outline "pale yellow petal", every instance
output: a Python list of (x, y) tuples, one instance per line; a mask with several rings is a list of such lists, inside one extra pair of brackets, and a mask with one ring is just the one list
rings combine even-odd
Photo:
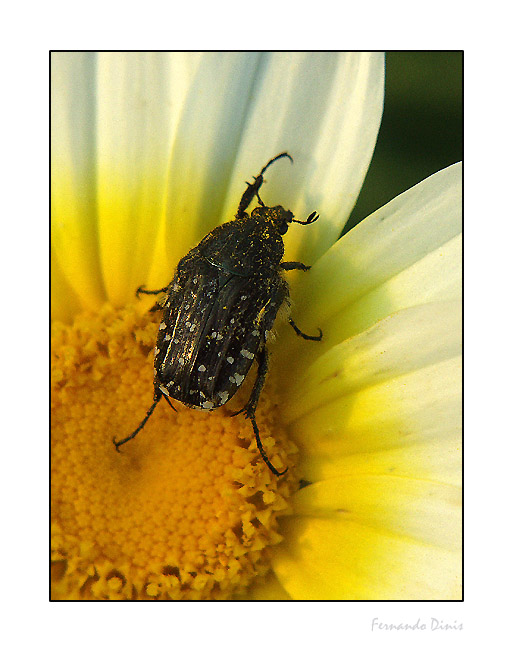
[(458, 551), (461, 546), (461, 491), (459, 487), (437, 482), (396, 476), (387, 476), (361, 473), (357, 475), (346, 475), (313, 483), (295, 494), (292, 503), (296, 515), (319, 517), (326, 516), (342, 517), (347, 522), (352, 521), (375, 528), (387, 530), (395, 534), (411, 538), (423, 543), (452, 551)]
[[(296, 420), (311, 411), (340, 397), (349, 395), (424, 367), (454, 358), (461, 354), (461, 307), (458, 300), (420, 305), (402, 310), (382, 320), (372, 327), (328, 350), (302, 372), (289, 371), (284, 387), (286, 394), (283, 410), (284, 417), (287, 421)], [(323, 342), (315, 344), (321, 348)]]
[(456, 485), (461, 484), (461, 435), (462, 417), (461, 394), (461, 357), (456, 357), (397, 377), (340, 398), (324, 405), (300, 418), (290, 427), (293, 437), (300, 450), (299, 472), (303, 478), (311, 481), (348, 474), (384, 474), (405, 476), (449, 483)]
[[(97, 206), (100, 249), (105, 284), (110, 301), (117, 306), (133, 300), (135, 288), (146, 282), (153, 259), (157, 238), (164, 216), (170, 154), (185, 100), (201, 58), (199, 54), (189, 54), (154, 52), (98, 53), (95, 81), (95, 112), (90, 116), (96, 123), (98, 183)], [(164, 272), (168, 282), (172, 269), (166, 268)]]
[(252, 587), (247, 594), (247, 598), (251, 600), (258, 600), (262, 601), (271, 600), (278, 600), (280, 601), (291, 600), (290, 595), (285, 590), (282, 585), (273, 572), (270, 572), (265, 578), (264, 583), (259, 583)]
[(61, 269), (56, 257), (55, 249), (51, 248), (51, 271), (50, 275), (51, 279), (51, 318), (66, 323), (72, 322), (74, 316), (80, 309), (82, 303), (70, 285)]
[[(52, 98), (51, 112), (52, 126), (51, 159), (51, 192), (52, 208), (51, 223), (52, 255), (60, 270), (62, 279), (72, 289), (82, 308), (95, 309), (105, 300), (105, 293), (99, 259), (96, 202), (97, 180), (96, 162), (95, 105), (95, 53), (53, 52), (52, 57), (51, 76)], [(54, 313), (65, 317), (69, 316), (69, 304), (62, 304), (67, 300), (64, 292), (54, 291)]]
[(287, 518), (284, 522), (285, 541), (278, 549), (272, 567), (288, 593), (295, 599), (335, 599), (406, 600), (455, 599), (461, 597), (461, 508), (459, 491), (453, 487), (430, 482), (388, 477), (346, 477), (307, 487), (297, 494), (297, 507), (306, 514)]

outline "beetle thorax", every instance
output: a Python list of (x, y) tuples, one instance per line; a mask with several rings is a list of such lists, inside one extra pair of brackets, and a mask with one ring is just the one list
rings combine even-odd
[(274, 273), (284, 254), (283, 240), (278, 230), (274, 208), (260, 208), (253, 211), (251, 215), (244, 218), (231, 221), (217, 228), (199, 244), (198, 248), (202, 256), (213, 265), (237, 275), (247, 276), (255, 274), (263, 274)]

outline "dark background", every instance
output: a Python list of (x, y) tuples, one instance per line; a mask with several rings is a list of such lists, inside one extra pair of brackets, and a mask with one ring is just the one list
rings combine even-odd
[(344, 231), (344, 233), (374, 211), (402, 192), (434, 173), (462, 159), (463, 133), (462, 128), (463, 53), (459, 51), (428, 51), (424, 52), (386, 52), (385, 98), (383, 118), (373, 158), (360, 195)]

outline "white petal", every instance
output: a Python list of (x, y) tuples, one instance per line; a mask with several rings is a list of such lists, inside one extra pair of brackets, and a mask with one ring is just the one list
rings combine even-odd
[[(449, 242), (461, 232), (461, 164), (456, 164), (435, 174), (394, 199), (367, 218), (338, 241), (296, 284), (292, 295), (295, 307), (294, 317), (305, 332), (312, 331), (365, 295)], [(388, 314), (407, 303), (403, 297), (398, 305), (394, 304), (392, 294), (388, 302)], [(440, 280), (438, 276), (433, 279), (432, 288)], [(430, 291), (436, 294), (436, 289), (427, 289), (424, 294), (429, 295)]]
[(323, 217), (309, 230), (293, 224), (285, 238), (287, 259), (310, 262), (318, 258), (337, 238), (357, 198), (373, 152), (382, 114), (384, 83), (384, 58), (380, 53), (267, 53), (260, 64), (237, 159), (225, 209), (225, 220), (235, 213), (245, 181), (250, 180), (270, 158), (285, 150), (295, 159), (292, 166), (285, 160), (278, 162), (266, 175), (266, 183), (260, 192), (267, 205), (280, 204), (293, 211), (300, 220), (316, 209)]
[[(182, 256), (215, 226), (223, 220), (223, 206), (227, 188), (251, 101), (256, 76), (261, 54), (254, 52), (240, 53), (206, 53), (196, 71), (177, 130), (169, 165), (170, 173), (166, 190), (166, 220), (164, 238), (168, 261), (172, 268)], [(239, 200), (246, 186), (243, 181), (238, 188)], [(235, 210), (228, 218), (234, 218)]]
[(389, 380), (417, 369), (456, 357), (461, 354), (461, 307), (459, 300), (421, 305), (400, 311), (381, 321), (371, 328), (339, 344), (324, 353), (303, 372), (289, 371), (283, 412), (286, 419), (296, 419), (313, 409), (340, 397)]
[(326, 334), (326, 344), (337, 343), (367, 328), (379, 320), (387, 316), (392, 310), (396, 311), (424, 303), (453, 300), (461, 300), (462, 294), (462, 237), (461, 233), (410, 266), (398, 273), (336, 313), (323, 324)]
[[(292, 341), (290, 348), (277, 350), (284, 366), (288, 366), (286, 355), (290, 358), (298, 357), (298, 350), (301, 346), (300, 364), (306, 366), (313, 362), (323, 351), (368, 328), (394, 311), (430, 302), (461, 300), (462, 286), (462, 235), (459, 234), (415, 263), (390, 278), (344, 307), (336, 311), (322, 324), (323, 336), (322, 345), (309, 344), (297, 339), (292, 332), (287, 332), (287, 344)], [(303, 314), (298, 314), (297, 319), (303, 328)], [(311, 311), (315, 312), (315, 304), (311, 304)]]

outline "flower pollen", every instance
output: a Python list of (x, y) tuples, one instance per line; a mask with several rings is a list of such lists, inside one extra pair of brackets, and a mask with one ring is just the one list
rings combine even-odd
[(264, 389), (257, 412), (262, 441), (271, 462), (279, 469), (292, 468), (278, 479), (271, 473), (259, 455), (250, 422), (242, 416), (229, 417), (246, 402), (253, 380), (252, 375), (228, 406), (210, 413), (189, 409), (175, 402), (176, 413), (162, 399), (142, 431), (117, 452), (112, 442), (127, 436), (140, 422), (153, 401), (152, 351), (158, 327), (156, 314), (139, 314), (132, 306), (119, 311), (107, 304), (97, 315), (81, 314), (72, 326), (55, 323), (52, 339), (52, 595), (55, 600), (81, 599), (86, 600), (204, 600), (242, 597), (255, 579), (268, 573), (271, 547), (281, 541), (276, 518), (286, 512), (293, 487), (297, 485), (292, 467), (297, 450), (279, 425), (279, 401), (273, 390)]

